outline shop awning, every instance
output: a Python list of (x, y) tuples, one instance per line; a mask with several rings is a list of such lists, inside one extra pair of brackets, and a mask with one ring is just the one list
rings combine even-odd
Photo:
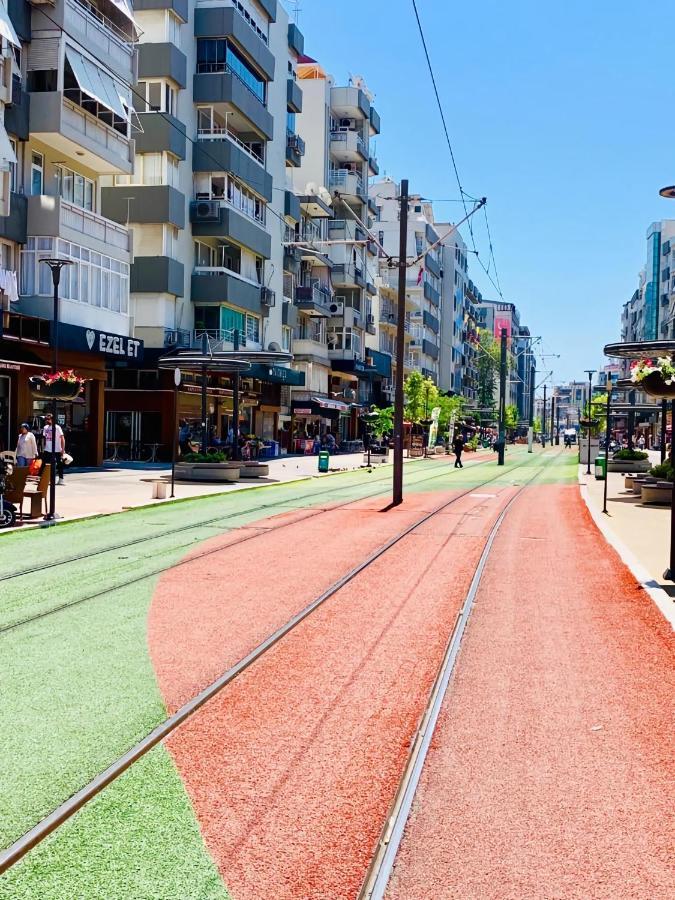
[(347, 413), (350, 409), (350, 405), (337, 400), (321, 397), (312, 397), (308, 399), (293, 399), (291, 406), (291, 413), (294, 415), (309, 415), (327, 418), (336, 418), (342, 413)]
[(305, 386), (305, 374), (286, 367), (273, 365), (268, 366), (261, 364), (253, 364), (245, 374), (247, 378), (254, 378), (264, 382), (273, 383), (286, 384), (294, 386)]
[(98, 68), (95, 64), (68, 45), (66, 51), (66, 57), (81, 90), (89, 96), (123, 119), (129, 121), (129, 113), (124, 104), (126, 100), (120, 92), (120, 87), (109, 74)]
[(4, 3), (3, 0), (0, 0), (0, 35), (16, 47), (20, 48), (21, 44), (10, 18)]

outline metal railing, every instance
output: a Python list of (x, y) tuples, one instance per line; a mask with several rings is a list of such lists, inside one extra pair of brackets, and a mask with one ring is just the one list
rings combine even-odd
[(198, 129), (197, 136), (197, 140), (213, 140), (226, 139), (234, 143), (263, 166), (265, 162), (263, 155), (257, 153), (224, 126), (210, 129)]
[(300, 155), (305, 155), (305, 142), (300, 136), (287, 128), (287, 148), (294, 150)]
[(214, 63), (197, 63), (197, 74), (230, 74), (234, 77), (264, 106), (266, 105), (263, 97), (234, 69), (226, 62)]
[(130, 230), (116, 223), (97, 214), (63, 200), (60, 201), (61, 211), (61, 221), (63, 225), (85, 236), (94, 238), (102, 242), (127, 252), (131, 252), (131, 243)]
[(358, 173), (347, 170), (332, 170), (329, 177), (331, 186), (339, 190), (340, 188), (345, 192), (359, 194), (363, 194), (363, 181), (361, 177)]
[(355, 130), (344, 127), (339, 127), (331, 130), (330, 136), (331, 142), (339, 143), (343, 143), (348, 146), (350, 140), (349, 136), (354, 135), (353, 140), (357, 148), (365, 158), (368, 156), (366, 145), (360, 134)]

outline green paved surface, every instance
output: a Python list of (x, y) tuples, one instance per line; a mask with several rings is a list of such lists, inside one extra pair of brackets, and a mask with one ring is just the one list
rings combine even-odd
[[(6, 700), (0, 709), (0, 845), (6, 846), (89, 780), (166, 716), (146, 647), (146, 616), (155, 583), (154, 576), (0, 635), (0, 675)], [(165, 751), (160, 747), (142, 767), (137, 766), (0, 880), (0, 897), (203, 897), (225, 897), (220, 884), (212, 885), (212, 864), (198, 841), (192, 857), (194, 892), (158, 887), (159, 893), (134, 891), (132, 885), (101, 893), (93, 888), (98, 877), (110, 883), (111, 872), (126, 885), (124, 873), (149, 871), (147, 885), (179, 885), (181, 876), (172, 827), (190, 834), (198, 834), (183, 787)], [(32, 559), (53, 560), (122, 542), (138, 534), (159, 532), (219, 516), (232, 516), (226, 527), (241, 525), (294, 507), (342, 501), (388, 490), (391, 469), (373, 474), (364, 471), (317, 480), (131, 512), (54, 529), (13, 535), (0, 540), (0, 549), (12, 546), (12, 556), (2, 553), (1, 574), (23, 568)], [(0, 582), (0, 626), (50, 606), (123, 581), (181, 558), (188, 542), (203, 541), (224, 528), (222, 523), (209, 525), (43, 572), (37, 579)], [(406, 482), (410, 490), (466, 489), (494, 477), (493, 485), (522, 483), (542, 465), (542, 452), (529, 456), (520, 448), (509, 451), (505, 468), (498, 470), (494, 462), (465, 470), (442, 469), (435, 459), (406, 467)], [(544, 477), (558, 482), (576, 477), (576, 456), (558, 456)], [(78, 862), (85, 842), (92, 842), (94, 861)], [(45, 894), (34, 890), (44, 878), (54, 888)], [(129, 830), (144, 838), (129, 851)], [(108, 827), (124, 819), (124, 829)], [(161, 871), (166, 864), (171, 870), (170, 877)], [(161, 811), (156, 824), (154, 806)]]

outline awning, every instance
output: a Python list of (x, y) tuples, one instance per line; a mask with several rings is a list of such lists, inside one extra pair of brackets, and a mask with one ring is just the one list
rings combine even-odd
[(118, 85), (110, 75), (99, 68), (92, 62), (68, 45), (66, 51), (66, 57), (81, 90), (120, 117), (128, 121), (129, 113), (122, 101), (127, 102), (120, 92), (122, 85)]
[(286, 384), (294, 386), (305, 386), (305, 374), (301, 372), (285, 367), (273, 365), (268, 366), (261, 364), (253, 364), (245, 373), (245, 377), (250, 378), (254, 378), (264, 382), (273, 383)]
[(0, 161), (5, 161), (9, 163), (17, 163), (17, 158), (6, 131), (3, 125), (0, 125)]
[(330, 399), (321, 397), (312, 397), (308, 399), (293, 399), (291, 405), (291, 414), (301, 416), (316, 416), (326, 418), (336, 418), (342, 413), (348, 413), (350, 409), (349, 405), (340, 401)]
[(16, 47), (20, 48), (21, 44), (10, 18), (4, 2), (0, 2), (0, 35)]

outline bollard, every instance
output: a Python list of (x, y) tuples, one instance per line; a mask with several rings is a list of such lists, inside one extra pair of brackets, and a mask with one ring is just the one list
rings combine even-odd
[(152, 499), (157, 499), (161, 500), (166, 499), (166, 483), (162, 481), (154, 481), (153, 486)]

